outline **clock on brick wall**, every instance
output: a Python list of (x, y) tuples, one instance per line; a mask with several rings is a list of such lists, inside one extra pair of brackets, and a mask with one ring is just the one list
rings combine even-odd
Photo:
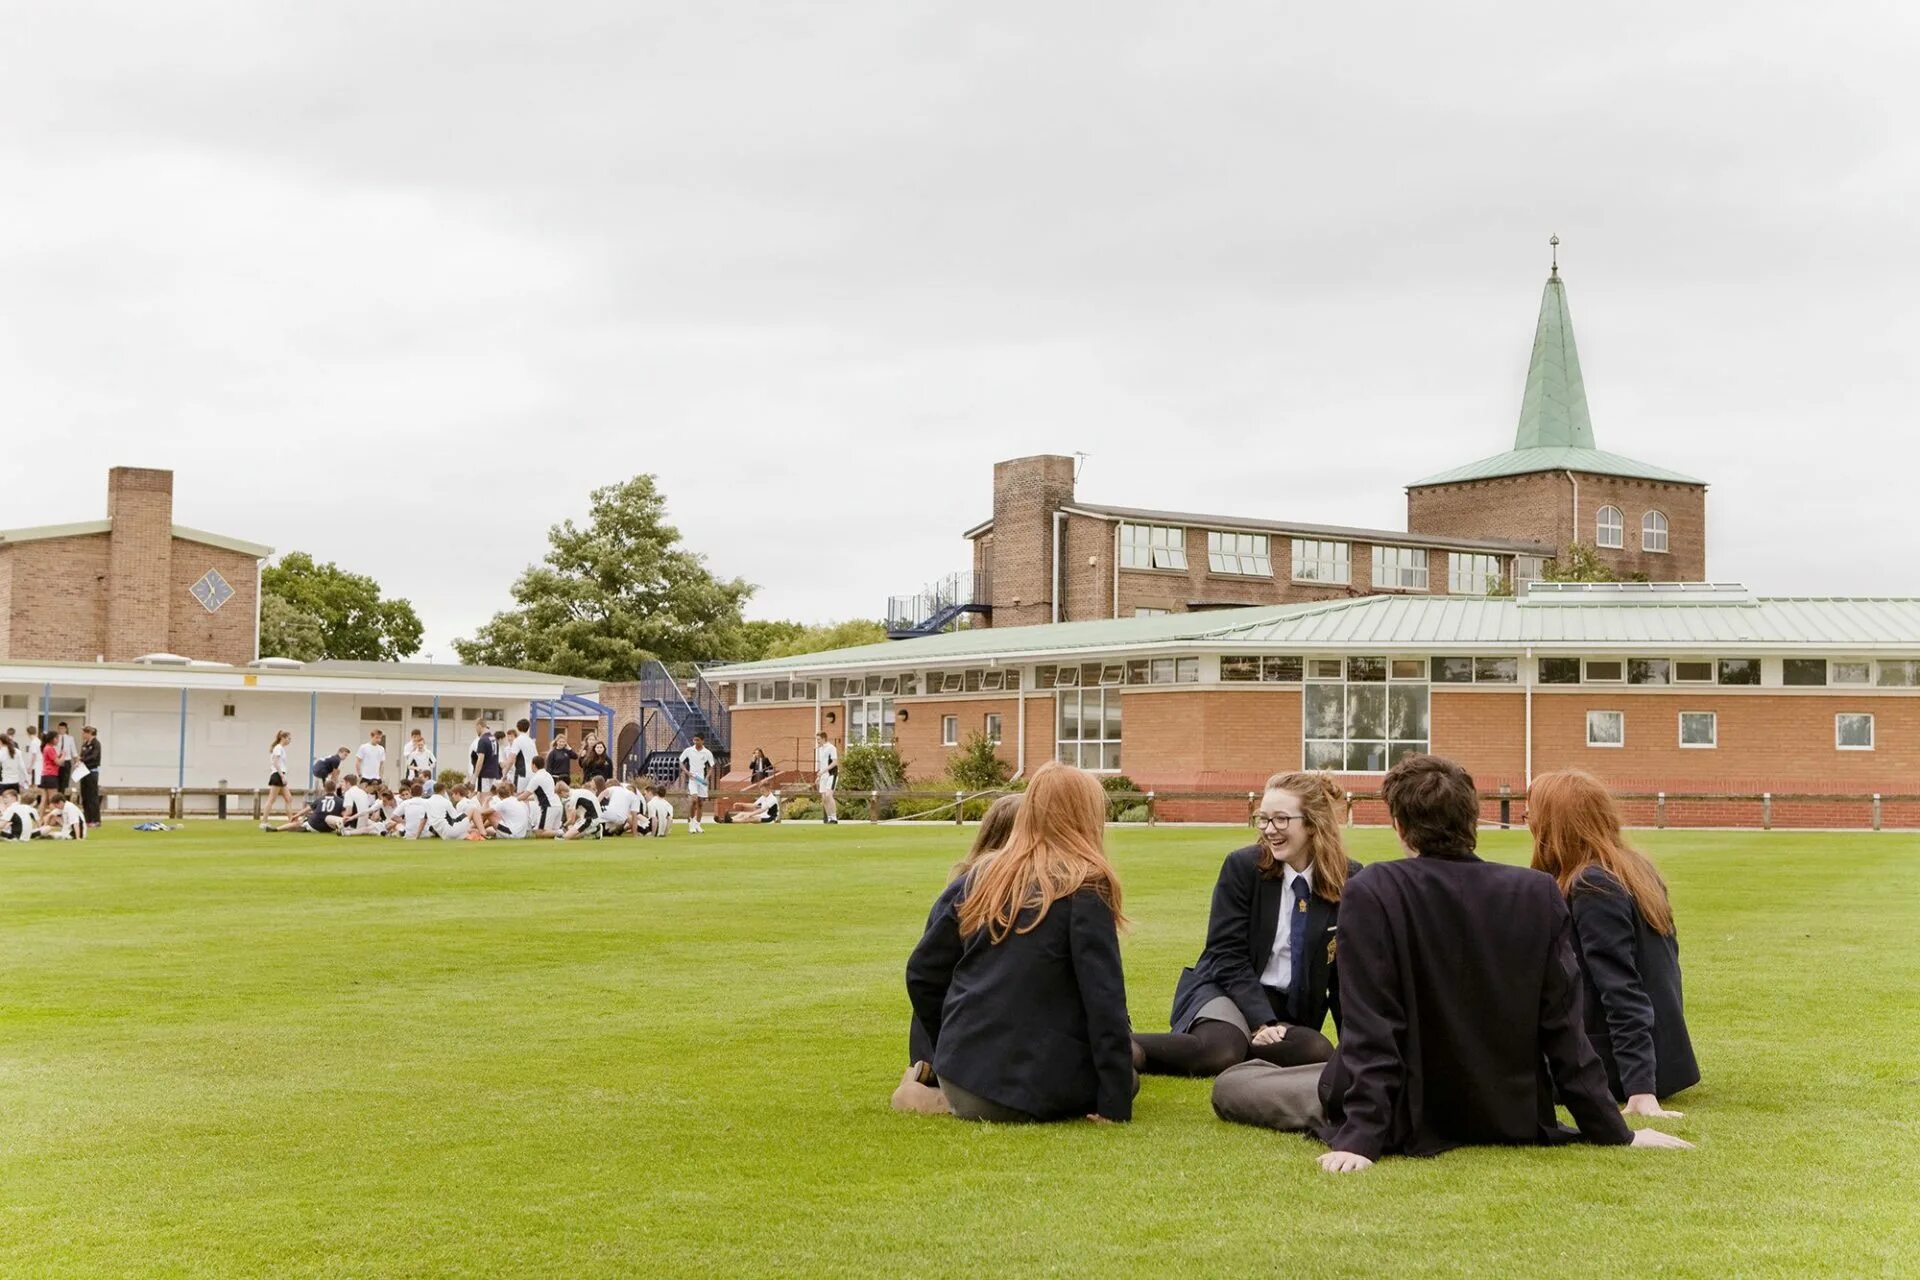
[(189, 588), (189, 593), (210, 613), (216, 612), (235, 595), (235, 590), (216, 570), (210, 570)]

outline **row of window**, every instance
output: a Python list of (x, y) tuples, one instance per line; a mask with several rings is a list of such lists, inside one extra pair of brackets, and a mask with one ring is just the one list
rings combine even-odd
[[(1617, 710), (1588, 710), (1586, 718), (1587, 746), (1598, 748), (1624, 748), (1626, 741), (1626, 714)], [(1678, 713), (1678, 746), (1690, 749), (1717, 749), (1717, 713), (1710, 711), (1683, 711)], [(1869, 751), (1874, 749), (1874, 716), (1869, 713), (1838, 713), (1835, 717), (1835, 749)]]
[[(471, 724), (477, 721), (502, 722), (507, 718), (503, 707), (455, 707), (443, 704), (438, 711), (439, 722), (447, 724)], [(361, 706), (359, 718), (364, 723), (399, 723), (403, 721), (402, 708), (398, 706)], [(435, 708), (430, 705), (415, 705), (408, 708), (407, 720), (432, 724), (435, 719)]]
[(1200, 674), (1199, 658), (1195, 657), (1136, 659), (1122, 662), (1090, 663), (1075, 665), (1042, 665), (1035, 668), (1035, 687), (1042, 690), (1081, 687), (1105, 687), (1127, 685), (1158, 685), (1199, 683)]
[[(1611, 505), (1604, 505), (1596, 512), (1595, 543), (1599, 548), (1620, 549), (1624, 547), (1624, 516), (1620, 509)], [(1669, 549), (1669, 523), (1667, 517), (1659, 511), (1649, 511), (1643, 515), (1641, 523), (1641, 551), (1653, 553), (1667, 553)]]
[[(1187, 570), (1186, 530), (1179, 527), (1121, 523), (1119, 562), (1122, 568)], [(1214, 574), (1272, 578), (1271, 538), (1269, 534), (1231, 531), (1207, 531), (1209, 571)], [(1344, 541), (1293, 538), (1291, 572), (1294, 581), (1350, 585), (1352, 544)], [(1429, 590), (1429, 552), (1421, 547), (1373, 546), (1373, 585), (1397, 590)], [(1454, 594), (1487, 595), (1502, 588), (1506, 575), (1499, 556), (1479, 553), (1447, 553), (1449, 590)], [(1540, 578), (1544, 561), (1537, 557), (1520, 557), (1519, 576), (1527, 581)]]
[[(1298, 656), (1222, 657), (1219, 678), (1224, 682), (1300, 683), (1304, 680), (1384, 681), (1429, 679), (1436, 684), (1516, 684), (1520, 676), (1520, 659), (1510, 656), (1448, 656), (1426, 660), (1370, 657), (1306, 659)], [(1538, 661), (1538, 680), (1543, 685), (1620, 684), (1654, 687), (1672, 685), (1758, 686), (1762, 683), (1760, 658), (1691, 659), (1542, 657)], [(1819, 658), (1787, 658), (1782, 661), (1782, 684), (1794, 687), (1855, 686), (1920, 687), (1920, 660), (1843, 660)]]

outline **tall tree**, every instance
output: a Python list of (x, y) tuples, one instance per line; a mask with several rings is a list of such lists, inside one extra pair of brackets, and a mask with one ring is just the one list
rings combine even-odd
[(856, 619), (835, 623), (807, 625), (793, 623), (747, 624), (748, 628), (763, 626), (782, 629), (779, 633), (770, 635), (768, 644), (749, 656), (753, 659), (786, 657), (885, 642), (888, 638), (885, 626), (874, 620)]
[[(404, 599), (383, 599), (378, 583), (370, 577), (346, 572), (331, 562), (317, 564), (307, 552), (290, 552), (262, 572), (262, 655), (390, 662), (419, 652), (424, 627), (410, 602)], [(311, 656), (312, 627), (318, 625), (321, 652)], [(287, 653), (268, 646), (286, 646)]]
[(566, 521), (549, 529), (550, 548), (542, 563), (527, 568), (511, 588), (516, 607), (496, 614), (472, 639), (453, 642), (464, 662), (522, 667), (575, 677), (608, 680), (632, 679), (643, 661), (652, 657), (668, 663), (738, 658), (747, 646), (740, 609), (754, 588), (741, 579), (717, 579), (700, 556), (683, 547), (679, 530), (666, 522), (665, 500), (652, 475), (639, 475), (625, 482), (593, 490), (587, 527)]

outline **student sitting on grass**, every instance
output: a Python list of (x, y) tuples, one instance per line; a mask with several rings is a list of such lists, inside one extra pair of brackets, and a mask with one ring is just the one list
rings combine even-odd
[(472, 828), (470, 818), (474, 805), (469, 787), (464, 783), (458, 783), (444, 792), (437, 791), (428, 798), (423, 836), (436, 836), (442, 839), (456, 840), (464, 839)]
[(654, 837), (663, 838), (670, 834), (675, 818), (672, 802), (667, 798), (665, 787), (657, 783), (649, 783), (645, 789), (646, 799), (644, 807), (644, 833)]
[(780, 797), (772, 783), (763, 783), (751, 810), (733, 809), (720, 814), (717, 820), (723, 823), (746, 825), (761, 825), (778, 823), (780, 815)]
[[(1310, 1131), (1332, 1148), (1318, 1160), (1327, 1172), (1362, 1171), (1386, 1154), (1433, 1155), (1467, 1144), (1554, 1144), (1579, 1140), (1603, 1145), (1690, 1146), (1655, 1130), (1631, 1131), (1607, 1092), (1605, 1073), (1581, 1026), (1579, 975), (1568, 908), (1551, 878), (1530, 869), (1484, 862), (1474, 854), (1480, 803), (1472, 779), (1458, 764), (1427, 754), (1404, 759), (1387, 773), (1381, 789), (1395, 831), (1411, 857), (1372, 865), (1345, 888), (1340, 935), (1341, 1041), (1328, 1063), (1283, 1067), (1252, 1060), (1229, 1069), (1214, 1082), (1213, 1106), (1223, 1119), (1273, 1128)], [(1555, 1096), (1571, 1112), (1578, 1130), (1564, 1128), (1555, 1117)]]
[[(949, 1114), (950, 1110), (932, 1068), (933, 1046), (925, 1028), (917, 1017), (909, 1019), (909, 1066), (892, 1098), (892, 1105), (897, 1110), (928, 1114)], [(964, 875), (986, 855), (1003, 847), (1009, 840), (1021, 802), (1019, 793), (997, 798), (982, 817), (969, 852), (950, 872), (949, 885)], [(927, 928), (932, 927), (941, 908), (937, 902)]]
[(498, 839), (527, 839), (530, 830), (531, 810), (529, 805), (519, 798), (515, 783), (503, 780), (495, 785), (490, 802), (484, 814), (487, 836)]
[(566, 840), (597, 839), (601, 836), (601, 811), (597, 798), (589, 786), (575, 788), (565, 781), (557, 781), (555, 785), (557, 793), (555, 819), (564, 825), (562, 829), (553, 833)]
[(336, 832), (344, 819), (344, 797), (336, 790), (327, 790), (314, 798), (312, 802), (300, 810), (288, 821), (278, 824), (268, 821), (262, 821), (261, 830), (272, 833), (307, 832), (320, 834)]
[(1581, 770), (1564, 770), (1537, 777), (1528, 793), (1527, 823), (1534, 841), (1533, 868), (1553, 876), (1569, 905), (1584, 982), (1585, 1028), (1605, 1070), (1610, 1090), (1629, 1116), (1678, 1117), (1684, 1113), (1664, 1109), (1660, 1101), (1699, 1082), (1700, 1074), (1685, 1023), (1676, 930), (1666, 886), (1649, 859), (1623, 842), (1618, 807), (1601, 781)]
[(1347, 879), (1360, 868), (1347, 857), (1340, 828), (1344, 791), (1325, 773), (1279, 773), (1269, 779), (1255, 816), (1259, 842), (1231, 852), (1223, 863), (1212, 897), (1205, 947), (1195, 964), (1182, 972), (1174, 995), (1170, 1033), (1134, 1035), (1136, 1067), (1146, 1073), (1209, 1077), (1251, 1057), (1283, 1067), (1327, 1061), (1333, 1046), (1320, 1032), (1331, 1008), (1339, 1022), (1334, 953), (1340, 901)]
[(1129, 1121), (1138, 1079), (1131, 1065), (1130, 1034), (1117, 930), (1121, 921), (1121, 888), (1103, 848), (1106, 795), (1093, 775), (1052, 760), (1036, 770), (1006, 847), (983, 859), (943, 894), (907, 966), (907, 984), (915, 1014), (926, 1029), (940, 1086), (955, 1117), (1006, 1122), (1048, 1121), (1085, 1116), (1106, 1121)]
[[(47, 797), (43, 816), (47, 821), (58, 817), (61, 834), (48, 838), (85, 839), (88, 834), (88, 827), (81, 807), (75, 804), (67, 791), (60, 790), (52, 793)], [(46, 822), (43, 821), (41, 835), (47, 835)]]
[(40, 825), (39, 815), (33, 807), (21, 801), (19, 791), (11, 786), (0, 791), (0, 840), (26, 840), (31, 838)]
[(635, 835), (641, 802), (632, 789), (624, 784), (595, 777), (590, 784), (601, 806), (601, 826), (603, 836)]

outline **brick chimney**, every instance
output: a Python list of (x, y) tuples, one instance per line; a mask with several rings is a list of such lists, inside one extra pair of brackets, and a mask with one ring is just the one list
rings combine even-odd
[(108, 516), (111, 523), (108, 554), (106, 657), (109, 661), (125, 661), (145, 654), (167, 651), (169, 639), (172, 530), (172, 471), (117, 466), (109, 471)]
[(1075, 459), (1058, 455), (1039, 455), (996, 462), (994, 469), (994, 499), (991, 565), (991, 600), (996, 627), (1049, 622), (1052, 612), (1053, 588), (1053, 515), (1060, 507), (1072, 504), (1075, 494)]

